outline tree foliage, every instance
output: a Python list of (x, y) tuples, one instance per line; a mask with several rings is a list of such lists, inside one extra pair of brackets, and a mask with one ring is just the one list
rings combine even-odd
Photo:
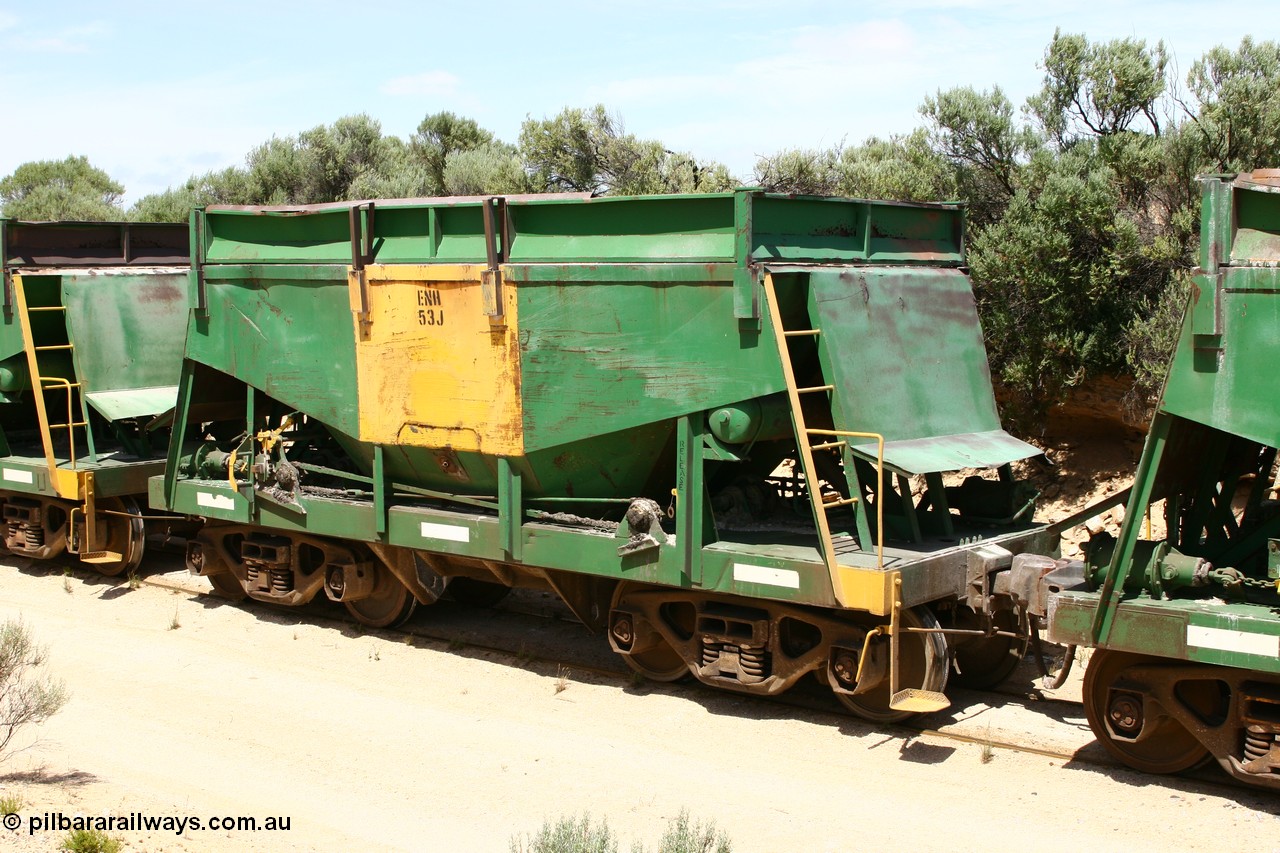
[(225, 169), (191, 177), (182, 185), (157, 193), (144, 196), (130, 208), (129, 217), (135, 221), (174, 222), (187, 221), (192, 208), (218, 204), (252, 204), (253, 194), (246, 171), (236, 166)]
[(1060, 30), (1056, 31), (1044, 58), (1044, 82), (1041, 92), (1028, 100), (1028, 111), (1035, 115), (1048, 137), (1063, 148), (1080, 138), (1112, 136), (1130, 130), (1140, 117), (1145, 124), (1144, 128), (1159, 137), (1161, 130), (1159, 102), (1167, 93), (1166, 73), (1168, 58), (1163, 41), (1148, 49), (1144, 40), (1128, 38), (1092, 45), (1083, 34), (1063, 35)]
[(625, 195), (684, 192), (708, 192), (729, 189), (735, 183), (724, 166), (713, 161), (698, 162), (692, 155), (669, 150), (656, 140), (642, 140), (626, 132), (619, 118), (609, 113), (602, 104), (588, 109), (567, 108), (550, 119), (526, 119), (520, 131), (519, 148), (533, 186), (542, 191)]
[[(1136, 376), (1139, 396), (1158, 389), (1197, 242), (1200, 210), (1196, 175), (1280, 166), (1280, 44), (1245, 37), (1237, 47), (1215, 47), (1192, 65), (1180, 92), (1164, 43), (1128, 38), (1100, 42), (1058, 30), (1043, 53), (1041, 88), (1019, 106), (998, 86), (939, 89), (920, 104), (921, 126), (904, 133), (848, 145), (788, 148), (757, 159), (755, 183), (776, 192), (906, 200), (958, 200), (967, 204), (971, 266), (994, 375), (1027, 427), (1074, 384), (1103, 371), (1127, 371)], [(599, 104), (565, 109), (547, 118), (526, 117), (514, 144), (455, 112), (431, 112), (405, 140), (384, 134), (378, 121), (363, 113), (264, 142), (250, 150), (243, 164), (198, 176), (138, 201), (128, 215), (141, 220), (185, 220), (192, 206), (215, 204), (301, 204), (365, 198), (558, 192), (637, 194), (728, 190), (738, 183), (725, 166), (628, 132), (620, 118)], [(28, 163), (0, 182), (4, 214), (28, 218), (114, 218), (124, 189), (81, 156), (63, 161)]]
[(32, 161), (21, 165), (11, 174), (0, 181), (0, 209), (5, 217), (28, 220), (68, 220), (103, 221), (122, 218), (122, 210), (119, 203), (125, 189), (101, 169), (93, 167), (85, 156), (70, 156), (63, 160)]
[(1016, 120), (1012, 103), (997, 85), (989, 91), (978, 91), (970, 87), (957, 87), (926, 98), (920, 112), (926, 118), (935, 149), (951, 164), (960, 195), (970, 204), (974, 225), (982, 225), (997, 219), (1017, 192), (1021, 168), (1039, 143), (1033, 132)]
[(1058, 158), (1044, 153), (1027, 166), (1027, 185), (1017, 189), (1002, 219), (976, 231), (970, 247), (970, 260), (991, 359), (1000, 380), (1013, 394), (1010, 414), (1032, 424), (1069, 387), (1088, 375), (1122, 367), (1116, 345), (1143, 294), (1144, 253), (1137, 224), (1125, 212), (1113, 170), (1091, 150), (1074, 150)]
[[(441, 112), (426, 116), (419, 125), (411, 143), (413, 153), (426, 171), (428, 192), (432, 195), (442, 195), (450, 193), (446, 185), (446, 172), (450, 159), (484, 148), (489, 154), (498, 153), (491, 150), (496, 140), (492, 133), (482, 128), (472, 119), (460, 117), (451, 112)], [(475, 168), (464, 170), (474, 175)]]
[(774, 155), (758, 158), (753, 177), (756, 184), (770, 191), (812, 195), (836, 195), (859, 198), (913, 201), (933, 201), (956, 198), (958, 190), (954, 174), (945, 158), (931, 146), (927, 133), (921, 128), (910, 134), (884, 140), (873, 137), (854, 147), (845, 147), (843, 143), (828, 149), (786, 149)]
[(534, 189), (525, 170), (517, 149), (513, 146), (498, 142), (491, 142), (457, 152), (449, 157), (444, 170), (442, 192), (446, 195), (475, 195), (516, 194), (530, 192)]
[(1280, 164), (1280, 44), (1271, 41), (1256, 42), (1247, 35), (1235, 51), (1221, 46), (1214, 48), (1192, 66), (1186, 82), (1196, 104), (1186, 107), (1206, 166), (1216, 172), (1241, 171)]

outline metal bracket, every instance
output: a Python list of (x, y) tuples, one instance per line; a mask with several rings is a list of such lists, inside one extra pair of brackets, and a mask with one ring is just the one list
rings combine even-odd
[(520, 472), (512, 466), (510, 459), (500, 456), (498, 460), (499, 536), (506, 559), (519, 563), (522, 559), (523, 530), (522, 525), (524, 514), (522, 479)]
[(756, 193), (746, 188), (734, 192), (735, 216), (735, 254), (739, 265), (734, 269), (733, 290), (734, 315), (743, 326), (759, 330), (761, 321), (760, 290), (761, 281), (760, 266), (752, 262), (753, 238), (753, 204)]
[[(353, 205), (349, 210), (349, 229), (352, 258), (352, 269), (356, 276), (360, 298), (360, 306), (358, 317), (362, 333), (367, 334), (372, 323), (371, 310), (371, 303), (365, 266), (373, 260), (374, 252), (373, 240), (374, 232), (375, 202), (369, 202), (364, 205)], [(361, 212), (363, 207), (366, 215), (362, 221)]]
[(1011, 566), (1014, 558), (1012, 552), (997, 544), (989, 543), (966, 553), (966, 605), (975, 612), (990, 612), (990, 580), (992, 575)]
[(761, 321), (760, 305), (761, 269), (758, 264), (747, 264), (749, 265), (736, 267), (734, 271), (733, 289), (734, 297), (734, 314), (743, 324), (758, 329)]
[(5, 319), (8, 320), (12, 318), (14, 301), (12, 279), (12, 274), (9, 264), (9, 231), (5, 219), (0, 219), (0, 265), (3, 269), (3, 311)]
[(482, 200), (482, 207), (487, 267), (482, 274), (482, 296), (485, 316), (489, 317), (492, 325), (505, 325), (502, 279), (500, 268), (505, 259), (507, 231), (506, 201), (501, 196)]
[(209, 315), (209, 307), (204, 270), (205, 250), (203, 235), (204, 231), (204, 208), (196, 208), (191, 211), (190, 230), (192, 266), (190, 271), (196, 296), (195, 315), (200, 318), (207, 319)]
[(1221, 349), (1223, 331), (1222, 298), (1225, 282), (1223, 273), (1219, 271), (1216, 275), (1204, 274), (1196, 275), (1193, 281), (1194, 290), (1191, 305), (1193, 340), (1196, 349)]

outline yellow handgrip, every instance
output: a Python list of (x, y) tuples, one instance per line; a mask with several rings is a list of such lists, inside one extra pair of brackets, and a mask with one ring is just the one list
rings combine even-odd
[(292, 422), (292, 414), (285, 418), (277, 429), (260, 431), (255, 435), (262, 447), (263, 452), (270, 453), (273, 448), (281, 439), (283, 432), (291, 426)]

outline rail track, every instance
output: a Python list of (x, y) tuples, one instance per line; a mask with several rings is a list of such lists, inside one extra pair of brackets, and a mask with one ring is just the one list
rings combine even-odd
[[(666, 684), (648, 681), (624, 665), (602, 642), (593, 643), (564, 605), (551, 595), (519, 590), (495, 608), (480, 608), (444, 601), (425, 611), (445, 618), (416, 617), (400, 629), (372, 629), (357, 623), (342, 607), (325, 602), (286, 610), (252, 602), (229, 602), (178, 569), (138, 576), (140, 584), (216, 600), (227, 606), (249, 606), (281, 617), (342, 626), (345, 631), (401, 642), (405, 639), (437, 644), (448, 650), (465, 650), (511, 657), (524, 666), (544, 667), (549, 674), (587, 675), (629, 686), (639, 686), (694, 698), (720, 694), (691, 681)], [(858, 719), (837, 708), (828, 691), (803, 685), (776, 697), (749, 697), (774, 706), (802, 710), (814, 718), (836, 726), (857, 725), (909, 739), (923, 736), (991, 751), (1004, 750), (1038, 756), (1060, 762), (1104, 768), (1122, 768), (1101, 749), (1050, 748), (1024, 743), (990, 733), (978, 734), (950, 730), (923, 722), (880, 725)], [(1046, 717), (1057, 721), (1074, 712), (1083, 721), (1080, 701), (1036, 692), (1030, 699), (1028, 690), (996, 689), (983, 691), (965, 690), (958, 694), (961, 703), (986, 705), (996, 708), (1011, 704), (1030, 709), (1040, 716), (1050, 706), (1073, 709)], [(494, 622), (504, 617), (538, 621), (564, 628), (564, 636), (529, 641), (528, 633), (513, 625), (498, 626), (516, 630), (494, 630)], [(77, 570), (69, 564), (49, 566), (51, 574)], [(995, 704), (977, 697), (1000, 697)]]
[[(68, 558), (46, 561), (9, 557), (5, 562), (21, 571), (53, 578), (68, 576), (116, 587), (134, 583), (217, 602), (220, 606), (247, 607), (262, 615), (293, 623), (329, 624), (340, 628), (345, 635), (381, 638), (390, 643), (434, 644), (447, 651), (467, 651), (511, 658), (520, 666), (542, 669), (551, 677), (588, 676), (624, 686), (686, 697), (694, 701), (726, 695), (693, 681), (662, 683), (649, 681), (625, 666), (599, 637), (595, 643), (562, 603), (551, 594), (521, 589), (495, 607), (484, 608), (444, 601), (424, 611), (436, 617), (418, 616), (399, 629), (374, 629), (358, 623), (341, 606), (322, 601), (300, 608), (279, 608), (250, 601), (231, 602), (186, 573), (181, 556), (165, 553), (153, 556), (151, 572), (127, 578), (102, 577)], [(899, 723), (879, 724), (859, 719), (838, 708), (828, 691), (804, 682), (776, 697), (742, 696), (741, 700), (804, 713), (815, 723), (877, 731), (906, 743), (918, 738), (978, 748), (985, 763), (999, 751), (1019, 753), (1081, 768), (1141, 776), (1112, 758), (1091, 740), (1080, 700), (1041, 691), (1030, 682), (1033, 665), (1025, 660), (1006, 688), (955, 691), (954, 722), (937, 725), (937, 714)], [(957, 730), (973, 717), (1025, 712), (1040, 725), (1080, 733), (1069, 746), (1037, 745), (995, 730), (991, 721), (983, 731)], [(1212, 766), (1170, 778), (1175, 785), (1209, 786), (1217, 790), (1246, 791), (1266, 803), (1256, 790), (1229, 779)]]

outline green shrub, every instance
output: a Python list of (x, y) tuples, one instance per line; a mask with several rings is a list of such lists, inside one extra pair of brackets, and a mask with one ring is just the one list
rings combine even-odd
[(731, 845), (726, 833), (717, 829), (714, 821), (703, 822), (699, 821), (691, 823), (687, 810), (682, 809), (677, 818), (670, 822), (661, 840), (658, 853), (731, 853)]
[(99, 830), (75, 830), (71, 832), (63, 839), (60, 849), (74, 853), (118, 853), (121, 845), (120, 841)]
[(584, 813), (580, 819), (561, 817), (555, 823), (545, 822), (537, 834), (531, 838), (526, 846), (518, 836), (512, 838), (510, 846), (511, 853), (617, 853), (618, 841), (613, 835), (605, 820), (593, 825), (589, 814)]
[[(510, 853), (618, 853), (619, 843), (604, 819), (593, 825), (589, 814), (583, 814), (581, 818), (561, 817), (553, 823), (547, 820), (536, 835), (526, 840), (518, 835), (511, 837)], [(691, 821), (687, 810), (682, 809), (679, 815), (669, 822), (657, 849), (657, 853), (731, 853), (732, 847), (728, 835), (716, 828), (714, 821)], [(631, 845), (631, 853), (646, 853), (644, 842), (637, 841)]]
[(63, 684), (39, 672), (46, 662), (46, 649), (35, 643), (22, 621), (10, 619), (0, 624), (0, 755), (6, 750), (17, 731), (27, 725), (42, 723), (62, 708), (69, 696)]

